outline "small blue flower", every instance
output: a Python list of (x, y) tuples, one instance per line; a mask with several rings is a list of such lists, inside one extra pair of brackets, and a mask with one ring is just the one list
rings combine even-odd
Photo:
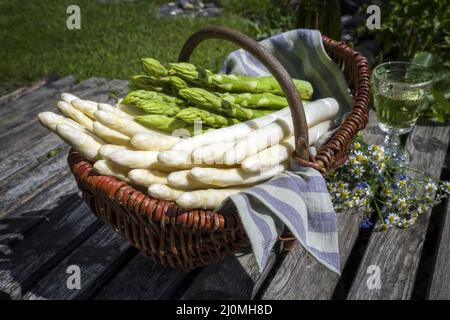
[(374, 224), (373, 225), (373, 221), (372, 223), (369, 218), (364, 218), (360, 226), (362, 228), (360, 229), (367, 230), (371, 230)]
[(366, 189), (370, 186), (369, 185), (366, 181), (363, 181), (361, 182), (357, 185), (358, 190), (359, 189)]
[(408, 180), (408, 177), (401, 173), (398, 173), (397, 175), (397, 179), (401, 181), (405, 181)]

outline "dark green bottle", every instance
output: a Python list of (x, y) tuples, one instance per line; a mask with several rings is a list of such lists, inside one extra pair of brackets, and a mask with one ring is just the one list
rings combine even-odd
[(297, 28), (318, 29), (322, 34), (339, 41), (341, 38), (341, 17), (340, 0), (300, 0), (299, 2), (297, 18)]

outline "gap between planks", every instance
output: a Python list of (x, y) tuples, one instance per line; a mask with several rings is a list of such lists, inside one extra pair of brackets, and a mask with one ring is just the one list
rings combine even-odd
[(450, 300), (450, 201), (448, 198), (444, 212), (444, 217), (441, 229), (441, 233), (438, 242), (437, 241), (438, 247), (436, 253), (432, 275), (432, 278), (428, 294), (428, 299), (433, 300)]

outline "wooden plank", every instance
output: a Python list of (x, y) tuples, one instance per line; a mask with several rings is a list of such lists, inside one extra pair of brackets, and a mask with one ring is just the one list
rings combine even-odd
[(181, 270), (168, 267), (164, 267), (146, 257), (141, 254), (138, 254), (101, 290), (95, 298), (99, 300), (148, 299), (160, 300), (173, 298), (172, 297), (188, 274)]
[(101, 224), (90, 211), (81, 199), (74, 201), (70, 198), (61, 208), (58, 212), (52, 215), (45, 223), (41, 223), (31, 237), (23, 241), (15, 247), (12, 254), (6, 259), (0, 260), (0, 297), (6, 297), (12, 299), (20, 299), (24, 293), (48, 272), (52, 268), (56, 265), (75, 248), (81, 243), (85, 241), (91, 234), (100, 228)]
[(71, 174), (67, 174), (31, 199), (15, 209), (13, 213), (8, 215), (0, 220), (0, 258), (11, 253), (12, 247), (29, 236), (35, 226), (45, 221), (53, 213), (57, 212), (59, 206), (65, 203), (69, 198), (76, 199), (78, 190), (74, 179)]
[(18, 99), (37, 90), (42, 87), (46, 85), (59, 79), (60, 78), (56, 75), (50, 75), (48, 76), (43, 78), (36, 81), (35, 81), (29, 85), (18, 88), (15, 90), (2, 96), (0, 96), (0, 108), (7, 103)]
[(32, 93), (14, 101), (5, 104), (0, 110), (0, 124), (1, 126), (0, 137), (10, 133), (10, 130), (17, 132), (28, 125), (26, 120), (32, 120), (38, 113), (55, 107), (57, 102), (60, 98), (61, 93), (66, 92), (81, 94), (87, 94), (98, 88), (107, 86), (108, 80), (101, 78), (90, 78), (80, 83), (76, 84), (73, 76), (69, 76), (49, 84)]
[(66, 145), (62, 152), (57, 155), (56, 157), (48, 159), (32, 170), (27, 170), (21, 171), (3, 182), (0, 182), (0, 219), (15, 209), (24, 202), (30, 199), (41, 191), (68, 174), (69, 170), (67, 164), (67, 156), (68, 148)]
[(253, 299), (256, 295), (273, 266), (276, 260), (276, 256), (273, 251), (270, 256), (267, 264), (263, 272), (260, 272), (255, 258), (252, 253), (241, 254), (225, 258), (224, 261), (216, 263), (205, 268), (200, 273), (182, 296), (183, 300), (203, 299), (206, 297), (209, 299)]
[(447, 202), (446, 209), (444, 213), (444, 220), (441, 229), (440, 238), (438, 242), (438, 246), (432, 279), (428, 295), (428, 299), (435, 300), (450, 300), (450, 202), (448, 199)]
[[(20, 170), (26, 167), (30, 168), (38, 165), (46, 160), (47, 154), (50, 150), (60, 147), (65, 144), (55, 134), (40, 126), (34, 114), (27, 114), (23, 116), (28, 125), (25, 129), (21, 130), (20, 135), (12, 134), (1, 140), (7, 146), (3, 157), (0, 156), (0, 181), (4, 181), (7, 177), (11, 176)], [(87, 80), (72, 88), (70, 91), (82, 97), (100, 101), (107, 101), (111, 90), (118, 90), (121, 92), (125, 91), (126, 85), (125, 81), (115, 80), (102, 85), (103, 81), (101, 81), (97, 78)], [(56, 112), (56, 103), (61, 92), (56, 92), (57, 97), (47, 99), (43, 103), (48, 105), (49, 110)]]
[[(366, 251), (354, 280), (347, 299), (409, 299), (411, 296), (422, 250), (429, 219), (429, 213), (420, 217), (415, 225), (407, 230), (392, 229), (385, 232), (376, 232), (371, 235)], [(415, 127), (407, 142), (407, 148), (412, 155), (411, 167), (423, 171), (437, 179), (440, 175), (449, 140), (450, 127), (420, 125)], [(368, 273), (369, 266), (374, 266), (380, 270), (381, 288), (368, 286), (367, 282), (372, 275), (373, 271)]]
[(60, 94), (62, 92), (70, 90), (75, 84), (75, 80), (73, 76), (68, 76), (45, 86), (35, 91), (16, 100), (5, 103), (0, 109), (0, 136), (1, 136), (13, 129), (17, 130), (17, 126), (21, 127), (24, 123), (24, 119), (31, 119), (31, 115), (35, 116), (38, 113), (47, 108), (49, 104), (53, 102)]
[[(138, 251), (131, 247), (129, 243), (122, 238), (108, 226), (104, 225), (66, 258), (53, 269), (24, 295), (23, 299), (39, 300), (46, 299), (56, 299), (60, 300), (79, 299), (90, 299), (95, 293), (101, 287), (110, 279), (113, 274), (133, 257)], [(71, 266), (75, 266), (79, 268), (80, 272), (80, 289), (68, 288), (67, 283), (69, 275), (66, 270)]]
[[(262, 299), (286, 300), (291, 299), (330, 299), (339, 280), (338, 275), (330, 271), (308, 254), (302, 246), (298, 245), (288, 253), (268, 286), (262, 295)], [(338, 221), (339, 247), (342, 267), (344, 266), (349, 256), (358, 235), (361, 219), (359, 215), (347, 212), (342, 212), (337, 214)]]
[(30, 95), (17, 100), (12, 104), (7, 106), (6, 110), (14, 110), (14, 115), (11, 115), (6, 112), (2, 115), (3, 121), (8, 123), (8, 130), (6, 130), (7, 126), (3, 126), (0, 132), (0, 145), (3, 151), (0, 155), (0, 161), (12, 156), (31, 146), (38, 144), (41, 140), (50, 135), (50, 132), (42, 127), (38, 122), (36, 116), (40, 112), (47, 110), (56, 112), (56, 104), (62, 91), (80, 92), (89, 91), (90, 86), (93, 89), (97, 88), (96, 81), (91, 80), (87, 80), (77, 85), (74, 84), (73, 77), (68, 77), (56, 82), (61, 84), (52, 89), (45, 87)]
[[(41, 98), (42, 102), (35, 104), (29, 101), (20, 99), (16, 102), (22, 102), (28, 109), (20, 111), (15, 118), (8, 115), (8, 123), (11, 127), (11, 129), (3, 132), (0, 136), (0, 145), (3, 151), (0, 155), (0, 161), (20, 152), (25, 149), (34, 146), (53, 133), (41, 126), (37, 120), (36, 115), (42, 111), (50, 111), (57, 112), (56, 104), (59, 99), (61, 93), (65, 91), (69, 91), (81, 97), (88, 99), (95, 99), (99, 101), (106, 101), (111, 91), (112, 90), (123, 89), (125, 84), (120, 81), (113, 81), (106, 83), (101, 79), (95, 78), (91, 78), (75, 86), (65, 87), (53, 92), (49, 95)], [(50, 150), (43, 150), (47, 152)]]
[[(52, 203), (45, 200), (46, 192), (55, 192), (55, 187), (58, 191), (65, 190), (74, 190), (73, 177), (69, 176), (69, 172), (66, 160), (68, 147), (64, 147), (63, 151), (54, 158), (48, 159), (42, 154), (35, 158), (30, 153), (31, 161), (17, 164), (17, 155), (12, 150), (24, 157), (22, 150), (28, 144), (35, 145), (48, 136), (53, 134), (40, 127), (32, 113), (24, 112), (21, 126), (20, 135), (16, 134), (14, 129), (4, 135), (1, 144), (10, 143), (14, 148), (3, 148), (3, 167), (7, 172), (10, 167), (14, 174), (5, 174), (3, 170), (3, 179), (0, 183), (0, 216), (9, 218), (1, 220), (0, 228), (3, 244), (1, 248), (3, 252), (0, 276), (0, 290), (12, 297), (20, 297), (23, 288), (33, 284), (41, 275), (37, 272), (33, 273), (31, 268), (38, 270), (47, 270), (60, 260), (90, 234), (100, 227), (100, 223), (90, 213), (86, 206), (78, 199), (74, 203), (64, 204), (65, 207), (54, 210), (39, 210), (39, 200), (48, 204)], [(71, 91), (83, 97), (96, 98), (106, 101), (110, 94), (111, 90), (125, 90), (126, 82), (122, 81), (112, 81), (99, 87), (97, 79), (90, 79), (74, 87)], [(18, 99), (15, 103), (26, 105), (33, 101), (33, 97), (27, 99)], [(41, 106), (45, 106), (52, 101), (47, 97), (41, 96), (40, 100)], [(62, 87), (60, 86), (51, 93), (55, 95), (55, 103), (61, 92)], [(45, 254), (38, 254), (37, 240), (45, 242), (39, 244), (41, 249), (46, 250)], [(34, 228), (32, 236), (23, 240), (23, 234)], [(58, 146), (61, 142), (51, 141)], [(76, 204), (78, 207), (67, 208)], [(64, 177), (71, 180), (62, 181)], [(58, 198), (50, 196), (54, 201)], [(27, 250), (26, 244), (32, 249)], [(17, 244), (14, 248), (11, 244)], [(22, 133), (27, 132), (28, 136)]]
[(0, 181), (4, 182), (19, 171), (27, 167), (35, 167), (48, 160), (48, 152), (55, 149), (64, 150), (64, 142), (55, 134), (50, 134), (30, 147), (24, 148), (18, 152), (14, 153), (4, 160), (0, 161)]
[[(4, 216), (15, 209), (24, 201), (26, 201), (69, 172), (66, 161), (66, 156), (68, 148), (65, 144), (62, 152), (55, 157), (50, 159), (46, 157), (47, 152), (51, 150), (42, 150), (37, 147), (35, 156), (16, 162), (12, 161), (22, 155), (23, 145), (19, 140), (22, 138), (11, 136), (11, 146), (15, 147), (15, 153), (11, 149), (6, 151), (11, 154), (7, 160), (2, 172), (9, 179), (0, 180), (0, 217)], [(80, 85), (75, 92), (76, 94), (78, 89), (83, 90), (87, 87), (91, 88), (89, 92), (84, 91), (80, 92), (80, 96), (86, 95), (90, 98), (94, 98), (103, 101), (107, 100), (111, 90), (125, 90), (125, 86), (126, 82), (117, 80), (109, 83), (100, 87), (96, 87), (87, 80), (87, 85)], [(33, 142), (35, 146), (43, 141), (40, 139), (44, 139), (54, 134), (43, 128), (41, 128), (36, 119), (32, 119), (33, 126), (37, 126), (34, 130), (29, 132), (30, 138), (35, 137), (37, 133), (41, 132), (43, 137), (38, 140)], [(16, 174), (12, 175), (8, 173), (8, 164), (12, 164), (12, 171)], [(61, 146), (60, 141), (52, 139), (56, 146)], [(98, 80), (93, 79), (94, 83)]]

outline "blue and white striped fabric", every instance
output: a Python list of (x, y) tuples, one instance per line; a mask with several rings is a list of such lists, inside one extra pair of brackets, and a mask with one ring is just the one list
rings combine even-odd
[[(332, 97), (336, 99), (342, 108), (343, 113), (350, 111), (352, 106), (353, 100), (351, 96), (342, 70), (329, 58), (324, 49), (320, 32), (316, 30), (302, 29), (298, 29), (276, 35), (260, 42), (265, 47), (274, 55), (286, 69), (293, 78), (308, 80), (312, 85), (314, 89), (313, 99)], [(270, 72), (258, 61), (250, 54), (242, 49), (240, 49), (231, 53), (226, 59), (221, 69), (222, 73), (242, 74), (256, 76), (270, 75)]]
[(304, 248), (323, 265), (335, 273), (340, 274), (340, 262), (336, 221), (336, 215), (324, 179), (316, 169), (300, 167), (293, 161), (291, 171), (286, 171), (268, 181), (231, 196), (226, 200), (218, 210), (225, 213), (231, 210), (237, 210), (251, 244), (256, 260), (261, 271), (267, 263), (271, 249), (283, 231), (284, 226), (287, 226), (292, 233)]
[[(261, 272), (267, 263), (270, 251), (286, 225), (304, 248), (323, 265), (335, 273), (340, 274), (340, 262), (335, 212), (324, 179), (317, 170), (310, 168), (301, 168), (293, 161), (290, 171), (286, 171), (270, 180), (228, 198), (219, 209), (224, 212), (228, 210), (237, 210), (250, 241)], [(284, 66), (292, 77), (310, 81), (314, 89), (313, 99), (332, 97), (336, 99), (342, 107), (342, 116), (351, 109), (352, 101), (343, 73), (335, 63), (329, 58), (324, 50), (320, 33), (315, 30), (298, 29), (274, 36), (261, 42)], [(243, 74), (259, 76), (270, 74), (254, 57), (242, 50), (237, 50), (228, 56), (221, 71), (225, 73)]]

